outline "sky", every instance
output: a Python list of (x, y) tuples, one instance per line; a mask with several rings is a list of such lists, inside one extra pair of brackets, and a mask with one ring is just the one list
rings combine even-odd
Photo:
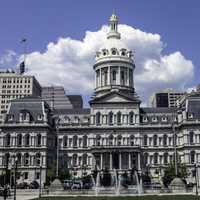
[(149, 98), (153, 92), (166, 88), (173, 88), (177, 90), (190, 90), (200, 83), (200, 70), (199, 68), (200, 58), (199, 54), (200, 50), (200, 1), (196, 0), (175, 0), (171, 1), (167, 0), (155, 0), (151, 1), (145, 0), (103, 0), (99, 1), (89, 0), (20, 0), (16, 1), (10, 0), (0, 0), (0, 69), (12, 68), (16, 69), (22, 59), (23, 49), (23, 45), (19, 43), (22, 38), (27, 38), (27, 58), (26, 60), (27, 74), (34, 74), (42, 85), (64, 85), (67, 94), (82, 94), (84, 101), (84, 105), (88, 107), (87, 103), (94, 90), (94, 75), (93, 68), (95, 52), (101, 47), (105, 40), (108, 29), (108, 20), (114, 9), (119, 19), (119, 30), (122, 36), (122, 40), (134, 53), (134, 59), (136, 66), (134, 74), (135, 89), (142, 100), (144, 105), (148, 105)]

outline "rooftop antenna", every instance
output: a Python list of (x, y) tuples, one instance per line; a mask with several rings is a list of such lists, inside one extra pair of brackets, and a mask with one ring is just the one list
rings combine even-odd
[(26, 58), (27, 44), (26, 46), (27, 39), (25, 38), (21, 38), (23, 39), (19, 42), (23, 45), (23, 61), (20, 63), (19, 70), (20, 75), (24, 74), (25, 70), (25, 66)]

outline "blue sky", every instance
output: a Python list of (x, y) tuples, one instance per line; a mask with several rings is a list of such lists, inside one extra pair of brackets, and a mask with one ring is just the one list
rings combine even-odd
[[(156, 0), (152, 1), (144, 0), (103, 0), (99, 1), (89, 0), (50, 0), (20, 0), (16, 1), (8, 0), (1, 0), (0, 5), (0, 59), (6, 54), (7, 50), (11, 50), (19, 56), (22, 52), (22, 48), (19, 43), (20, 39), (24, 37), (28, 38), (28, 53), (36, 52), (45, 53), (47, 46), (51, 42), (56, 43), (60, 37), (66, 38), (69, 37), (75, 40), (83, 40), (86, 31), (98, 31), (102, 25), (107, 23), (109, 17), (114, 9), (117, 14), (122, 24), (126, 24), (147, 33), (159, 34), (165, 46), (162, 53), (167, 55), (177, 51), (184, 55), (185, 59), (190, 60), (194, 66), (194, 75), (191, 81), (187, 81), (187, 87), (192, 87), (200, 82), (199, 73), (199, 68), (200, 58), (199, 54), (200, 50), (200, 1), (196, 0), (175, 0), (171, 1), (163, 0)], [(1, 68), (11, 65), (11, 63), (2, 62), (0, 65)], [(84, 96), (88, 100), (88, 94)]]

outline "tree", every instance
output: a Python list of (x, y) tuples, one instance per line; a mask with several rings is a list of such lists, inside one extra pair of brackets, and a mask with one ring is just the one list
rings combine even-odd
[(176, 176), (175, 167), (175, 163), (173, 162), (170, 163), (167, 167), (164, 172), (163, 183), (167, 188), (168, 186), (175, 177), (179, 177), (180, 178), (184, 180), (188, 175), (188, 171), (186, 166), (185, 163), (181, 163), (180, 159), (178, 159), (177, 165), (178, 171), (177, 176)]
[(71, 177), (71, 175), (68, 168), (66, 167), (62, 167), (59, 171), (59, 179), (62, 181), (66, 179), (70, 179)]

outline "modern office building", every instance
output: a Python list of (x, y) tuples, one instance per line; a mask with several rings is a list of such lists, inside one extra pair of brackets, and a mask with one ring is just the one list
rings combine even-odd
[(170, 108), (175, 107), (177, 106), (177, 102), (176, 102), (180, 97), (184, 95), (184, 93), (183, 92), (179, 92), (175, 91), (172, 89), (165, 89), (165, 90), (157, 92), (152, 95), (150, 100), (151, 102), (151, 106), (154, 107), (168, 107)]
[[(133, 76), (135, 67), (132, 53), (121, 40), (121, 36), (118, 30), (118, 21), (117, 16), (113, 14), (110, 19), (110, 29), (107, 35), (107, 40), (102, 46), (96, 54), (96, 60), (93, 67), (94, 68), (95, 82), (94, 94), (90, 102), (90, 108), (82, 108), (54, 109), (54, 115), (50, 114), (51, 110), (44, 100), (33, 98), (26, 98), (12, 101), (9, 107), (5, 122), (1, 127), (0, 138), (0, 173), (6, 170), (9, 164), (13, 162), (11, 158), (19, 156), (20, 163), (19, 168), (21, 175), (18, 180), (22, 180), (28, 182), (38, 179), (38, 165), (42, 163), (43, 174), (42, 175), (42, 182), (46, 181), (46, 171), (49, 166), (49, 162), (55, 159), (55, 154), (52, 153), (55, 149), (56, 140), (58, 145), (59, 169), (62, 164), (69, 169), (71, 174), (75, 177), (80, 177), (84, 174), (89, 174), (96, 170), (102, 173), (104, 169), (112, 173), (117, 171), (118, 174), (129, 173), (132, 169), (136, 169), (139, 173), (143, 173), (147, 171), (153, 176), (158, 173), (162, 174), (167, 165), (175, 159), (175, 151), (174, 144), (176, 144), (177, 153), (181, 162), (186, 164), (188, 171), (187, 181), (190, 182), (194, 181), (191, 172), (197, 163), (198, 174), (200, 171), (199, 167), (200, 159), (200, 94), (196, 92), (187, 95), (178, 108), (172, 106), (164, 107), (142, 107), (141, 102), (136, 92)], [(57, 127), (53, 122), (56, 117)]]
[(36, 80), (34, 76), (27, 75), (21, 74), (17, 74), (16, 72), (7, 70), (8, 71), (4, 71), (0, 72), (0, 122), (2, 122), (5, 114), (7, 112), (10, 101), (14, 99), (26, 97), (24, 96), (41, 96), (41, 87), (37, 80)]
[(50, 86), (48, 87), (42, 87), (42, 99), (46, 101), (50, 107), (51, 109), (55, 110), (64, 109), (81, 108), (82, 108), (83, 104), (82, 97), (79, 95), (66, 95), (65, 92), (64, 88), (61, 86)]

